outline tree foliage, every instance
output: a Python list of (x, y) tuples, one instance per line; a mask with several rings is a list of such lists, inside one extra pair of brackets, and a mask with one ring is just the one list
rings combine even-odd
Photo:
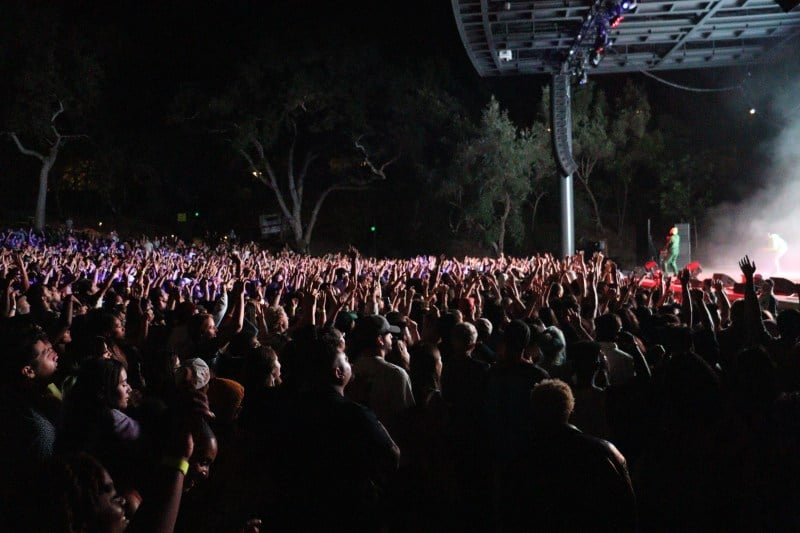
[(451, 205), (451, 224), (454, 230), (477, 231), (498, 254), (504, 253), (506, 238), (515, 243), (520, 242), (524, 234), (524, 226), (521, 214), (521, 207), (534, 188), (532, 180), (542, 177), (534, 173), (534, 165), (541, 157), (541, 136), (528, 129), (520, 129), (511, 121), (506, 110), (501, 110), (497, 101), (493, 96), (482, 114), (481, 120), (474, 137), (464, 142), (459, 146), (452, 177), (442, 186), (442, 193)]
[[(607, 213), (611, 208), (617, 213), (616, 229), (622, 234), (624, 228), (631, 183), (635, 176), (638, 159), (641, 155), (639, 144), (647, 129), (650, 119), (650, 107), (644, 91), (629, 81), (618, 96), (610, 102), (604, 90), (594, 82), (574, 89), (572, 95), (573, 151), (578, 167), (576, 177), (591, 206), (593, 224), (599, 237), (605, 237), (607, 233)], [(549, 110), (549, 94), (545, 91), (543, 98), (543, 109)]]
[(375, 181), (386, 179), (386, 170), (393, 158), (374, 148), (383, 142), (383, 132), (373, 126), (384, 99), (378, 84), (369, 82), (369, 71), (378, 61), (362, 52), (355, 57), (343, 52), (335, 58), (323, 53), (276, 59), (263, 55), (256, 56), (242, 64), (237, 78), (219, 95), (201, 99), (198, 108), (196, 95), (184, 94), (178, 105), (184, 112), (193, 106), (195, 110), (190, 116), (204, 122), (231, 147), (245, 165), (242, 174), (262, 182), (272, 194), (292, 233), (295, 248), (304, 252), (308, 251), (321, 208), (332, 192), (364, 190)]

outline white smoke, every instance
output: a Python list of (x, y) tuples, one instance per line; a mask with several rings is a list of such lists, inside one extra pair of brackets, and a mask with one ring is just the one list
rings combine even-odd
[[(795, 82), (791, 87), (771, 97), (771, 110), (763, 110), (773, 117), (777, 117), (785, 123), (778, 136), (770, 141), (770, 147), (762, 151), (769, 158), (762, 174), (750, 176), (747, 183), (752, 193), (741, 202), (734, 204), (723, 204), (711, 210), (706, 218), (710, 230), (706, 235), (704, 270), (722, 271), (733, 275), (739, 273), (738, 262), (745, 253), (755, 261), (759, 272), (766, 277), (772, 275), (796, 280), (800, 279), (800, 141), (800, 82)], [(774, 260), (776, 254), (770, 250), (769, 233), (778, 233), (788, 244), (788, 253), (780, 260), (781, 272), (776, 272)]]

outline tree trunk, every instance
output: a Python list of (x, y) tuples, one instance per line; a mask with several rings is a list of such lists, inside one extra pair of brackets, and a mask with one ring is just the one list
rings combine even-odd
[(546, 193), (540, 193), (542, 194), (537, 194), (533, 206), (533, 210), (531, 220), (531, 232), (533, 232), (535, 228), (536, 221), (538, 210), (539, 205), (542, 199)]
[(303, 233), (302, 222), (299, 218), (291, 217), (289, 221), (292, 229), (293, 239), (295, 247), (298, 251), (303, 252), (304, 244), (305, 241)]
[(593, 209), (595, 216), (595, 220), (596, 226), (601, 235), (605, 237), (605, 229), (602, 222), (599, 206), (597, 202), (596, 198), (591, 189), (587, 180), (582, 177), (579, 177), (580, 182), (582, 183), (592, 204)]
[(504, 243), (506, 231), (506, 225), (508, 217), (510, 213), (511, 207), (511, 200), (510, 196), (507, 192), (505, 195), (505, 206), (503, 214), (501, 218), (500, 231), (497, 243), (497, 252), (498, 256), (502, 256), (504, 252)]
[(35, 214), (34, 226), (39, 231), (43, 231), (46, 223), (46, 206), (47, 192), (49, 173), (53, 164), (49, 157), (42, 164), (39, 175), (39, 184)]

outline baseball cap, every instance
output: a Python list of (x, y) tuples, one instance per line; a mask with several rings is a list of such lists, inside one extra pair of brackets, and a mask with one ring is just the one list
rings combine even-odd
[(199, 358), (195, 358), (182, 361), (181, 365), (178, 369), (175, 376), (176, 384), (180, 385), (188, 382), (193, 389), (200, 389), (209, 383), (211, 376), (210, 368), (206, 362)]
[(388, 333), (392, 333), (397, 334), (401, 333), (401, 329), (396, 326), (390, 325), (386, 318), (381, 315), (372, 315), (359, 318), (356, 322), (354, 334), (362, 338), (376, 337)]

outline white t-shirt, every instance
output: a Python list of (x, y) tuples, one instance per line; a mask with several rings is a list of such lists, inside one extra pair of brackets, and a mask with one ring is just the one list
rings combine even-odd
[(405, 370), (398, 366), (388, 362), (380, 357), (362, 356), (352, 365), (354, 377), (354, 381), (348, 388), (352, 387), (360, 393), (357, 399), (363, 399), (367, 406), (373, 410), (381, 421), (385, 423), (389, 419), (415, 405), (410, 380)]

